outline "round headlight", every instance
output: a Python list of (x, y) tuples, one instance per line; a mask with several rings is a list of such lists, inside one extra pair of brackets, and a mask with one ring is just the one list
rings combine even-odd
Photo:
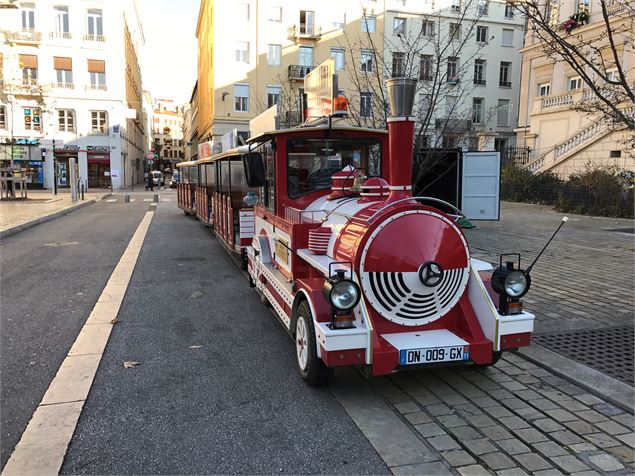
[(528, 282), (527, 275), (521, 271), (516, 270), (509, 273), (505, 279), (504, 283), (505, 291), (507, 295), (513, 298), (520, 297), (525, 294), (528, 289)]
[(347, 310), (355, 306), (358, 302), (360, 298), (360, 289), (355, 282), (348, 280), (343, 280), (333, 284), (330, 294), (330, 299), (333, 306), (341, 310)]

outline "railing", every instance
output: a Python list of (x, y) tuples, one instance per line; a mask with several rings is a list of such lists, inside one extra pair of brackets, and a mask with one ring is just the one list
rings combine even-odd
[(51, 38), (72, 39), (72, 33), (68, 32), (63, 32), (51, 31), (53, 32), (49, 32), (49, 37)]
[(292, 38), (300, 38), (319, 39), (322, 34), (321, 27), (316, 29), (316, 26), (308, 27), (304, 24), (300, 24), (299, 27), (295, 25), (288, 28), (288, 36)]
[(510, 81), (499, 81), (499, 86), (502, 87), (511, 87), (511, 85), (512, 85)]
[(457, 131), (468, 131), (472, 129), (472, 121), (464, 119), (440, 118), (435, 118), (435, 129), (446, 129), (446, 132)]
[(85, 89), (88, 90), (92, 90), (107, 91), (107, 87), (106, 85), (88, 84), (90, 85), (86, 85)]
[(281, 126), (288, 128), (294, 127), (299, 125), (303, 123), (303, 116), (302, 111), (296, 110), (291, 111), (285, 111), (282, 116)]
[(520, 166), (524, 166), (530, 163), (532, 159), (531, 149), (528, 147), (506, 147), (501, 150), (501, 162), (504, 164), (513, 163)]
[(75, 87), (74, 83), (63, 83), (57, 82), (59, 83), (52, 83), (51, 86), (52, 88), (61, 89), (74, 89)]
[(37, 79), (23, 79), (22, 82), (22, 86), (33, 87), (37, 87), (39, 84)]
[(554, 147), (554, 158), (556, 161), (566, 153), (593, 138), (599, 134), (604, 130), (604, 125), (600, 123), (596, 123), (591, 126), (579, 132), (571, 137), (566, 141)]
[(548, 96), (544, 97), (541, 101), (541, 109), (546, 109), (565, 106), (571, 104), (573, 101), (573, 96), (570, 94), (563, 94), (565, 95), (552, 96)]
[(477, 85), (486, 85), (486, 80), (484, 79), (479, 79), (475, 78), (474, 80), (474, 84)]
[(87, 41), (104, 42), (106, 41), (106, 37), (103, 35), (88, 34), (84, 34), (83, 40)]
[(611, 15), (619, 14), (626, 10), (626, 8), (625, 4), (616, 2), (616, 3), (607, 7), (607, 12), (610, 16)]
[(41, 42), (42, 33), (38, 31), (31, 29), (22, 29), (24, 30), (12, 31), (5, 31), (4, 34), (7, 41), (12, 42)]
[(289, 65), (288, 70), (288, 78), (294, 80), (302, 80), (309, 73), (313, 70), (314, 66), (296, 65)]

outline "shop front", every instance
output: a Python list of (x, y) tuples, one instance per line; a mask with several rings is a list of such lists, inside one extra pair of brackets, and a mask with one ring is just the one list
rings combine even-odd
[(87, 153), (88, 177), (88, 188), (111, 188), (110, 151), (109, 147), (103, 146), (87, 146)]
[(71, 175), (70, 170), (70, 160), (71, 158), (75, 159), (76, 168), (78, 165), (78, 157), (79, 147), (72, 145), (66, 145), (62, 148), (55, 148), (55, 161), (57, 169), (57, 186), (61, 188), (66, 188), (70, 187), (70, 179)]
[(0, 168), (5, 169), (13, 168), (22, 172), (27, 180), (27, 188), (32, 189), (39, 189), (43, 188), (43, 168), (42, 153), (37, 140), (29, 139), (16, 139), (0, 145)]

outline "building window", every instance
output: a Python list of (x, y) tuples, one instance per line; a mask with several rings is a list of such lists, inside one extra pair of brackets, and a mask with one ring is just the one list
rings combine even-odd
[(337, 12), (333, 13), (333, 14), (331, 23), (333, 28), (336, 29), (343, 29), (346, 23), (346, 15), (345, 13)]
[(510, 19), (512, 19), (514, 16), (514, 6), (508, 2), (505, 6), (505, 18)]
[(63, 37), (70, 38), (69, 29), (69, 21), (68, 6), (54, 6), (54, 27), (53, 36), (59, 37)]
[(479, 15), (488, 15), (489, 7), (489, 1), (487, 0), (478, 0), (477, 9), (478, 16)]
[(89, 40), (98, 41), (103, 39), (103, 23), (102, 10), (98, 9), (89, 9), (87, 12), (87, 31)]
[(374, 50), (369, 50), (361, 49), (361, 70), (368, 73), (374, 71)]
[(461, 9), (461, 0), (452, 0), (451, 7), (451, 12), (456, 13), (460, 13)]
[(609, 68), (611, 69), (607, 69), (605, 73), (607, 82), (608, 81), (615, 82), (620, 81), (617, 68)]
[(458, 67), (459, 57), (448, 57), (447, 62), (447, 82), (458, 82)]
[(267, 86), (267, 103), (269, 108), (277, 104), (279, 104), (282, 87), (278, 86)]
[(54, 67), (56, 74), (57, 87), (62, 88), (73, 88), (72, 63), (72, 58), (60, 57), (54, 57)]
[(472, 122), (478, 124), (482, 124), (484, 121), (484, 98), (473, 98), (472, 113)]
[(430, 37), (434, 37), (435, 33), (435, 23), (432, 21), (423, 21), (422, 24), (422, 35), (425, 36)]
[(512, 47), (513, 45), (513, 35), (514, 31), (511, 29), (505, 29), (505, 27), (502, 31), (502, 46)]
[(420, 64), (419, 79), (425, 81), (431, 81), (433, 78), (433, 55), (420, 55)]
[(376, 17), (374, 16), (364, 16), (362, 17), (361, 26), (361, 31), (363, 32), (367, 32), (372, 33), (376, 31)]
[(309, 47), (301, 46), (299, 49), (299, 65), (304, 66), (312, 67), (314, 63), (313, 56), (313, 48)]
[(280, 66), (281, 62), (281, 45), (269, 44), (268, 47), (267, 60), (267, 64), (271, 66)]
[(575, 77), (570, 77), (567, 82), (568, 86), (568, 88), (567, 86), (568, 91), (576, 91), (582, 88), (582, 80), (580, 76), (573, 76)]
[(456, 108), (457, 104), (458, 97), (456, 96), (446, 96), (446, 117), (450, 117), (454, 112)]
[(397, 17), (393, 19), (393, 34), (396, 35), (404, 35), (406, 31), (406, 18)]
[(6, 107), (4, 106), (0, 106), (0, 129), (6, 129)]
[(511, 87), (511, 62), (500, 62), (499, 79), (499, 86), (504, 87)]
[(548, 22), (549, 26), (554, 26), (558, 24), (559, 18), (559, 0), (546, 0), (545, 9), (545, 13), (544, 17)]
[(457, 40), (457, 41), (461, 39), (461, 25), (457, 23), (450, 23), (449, 27), (449, 31), (450, 39), (453, 40)]
[(234, 86), (235, 111), (240, 112), (249, 112), (249, 85), (238, 84)]
[(302, 10), (300, 12), (300, 34), (309, 36), (313, 36), (315, 31), (315, 12)]
[(250, 5), (247, 3), (237, 3), (236, 5), (238, 16), (237, 16), (240, 21), (246, 21), (246, 22), (250, 21)]
[(474, 85), (486, 85), (486, 60), (476, 59), (474, 65)]
[(249, 62), (249, 43), (247, 42), (237, 41), (235, 49), (235, 58), (236, 62), (240, 62), (248, 64)]
[(41, 130), (41, 122), (40, 120), (41, 116), (39, 108), (23, 108), (24, 116), (24, 124), (25, 130)]
[(38, 77), (38, 61), (37, 56), (33, 55), (24, 55), (20, 54), (19, 57), (20, 67), (22, 70), (22, 80), (24, 85), (36, 85)]
[(392, 77), (404, 77), (405, 75), (406, 57), (405, 53), (393, 52), (392, 57)]
[(360, 95), (360, 117), (372, 117), (372, 93), (368, 92), (361, 92)]
[(107, 111), (91, 111), (91, 131), (99, 133), (106, 133), (108, 129), (107, 115)]
[(550, 93), (550, 83), (543, 83), (538, 85), (538, 95), (541, 96), (548, 96)]
[(22, 22), (22, 30), (33, 30), (35, 27), (35, 4), (31, 3), (25, 3), (20, 5)]
[(90, 89), (98, 89), (105, 90), (106, 88), (105, 65), (105, 61), (101, 60), (92, 60), (88, 59), (88, 69), (90, 80)]
[(269, 10), (268, 20), (274, 22), (282, 22), (282, 7), (276, 6), (274, 7), (270, 7)]
[(582, 13), (580, 12), (589, 13), (589, 0), (580, 0), (576, 2), (576, 13)]
[(332, 59), (334, 57), (335, 70), (344, 70), (345, 66), (345, 50), (341, 48), (331, 48), (330, 50)]
[(509, 126), (509, 100), (505, 99), (498, 99), (497, 118), (497, 126), (501, 127), (505, 127)]
[(488, 41), (488, 27), (482, 26), (477, 26), (476, 37), (476, 42), (479, 43), (487, 43)]
[(73, 132), (75, 129), (74, 111), (69, 109), (58, 109), (58, 130), (62, 132)]

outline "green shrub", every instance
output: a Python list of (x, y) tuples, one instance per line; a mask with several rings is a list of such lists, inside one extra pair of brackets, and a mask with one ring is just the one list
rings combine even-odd
[(511, 163), (502, 166), (501, 177), (501, 197), (503, 200), (545, 204), (552, 205), (558, 200), (558, 195), (562, 182), (558, 177), (550, 173), (544, 173), (537, 176), (527, 169)]

